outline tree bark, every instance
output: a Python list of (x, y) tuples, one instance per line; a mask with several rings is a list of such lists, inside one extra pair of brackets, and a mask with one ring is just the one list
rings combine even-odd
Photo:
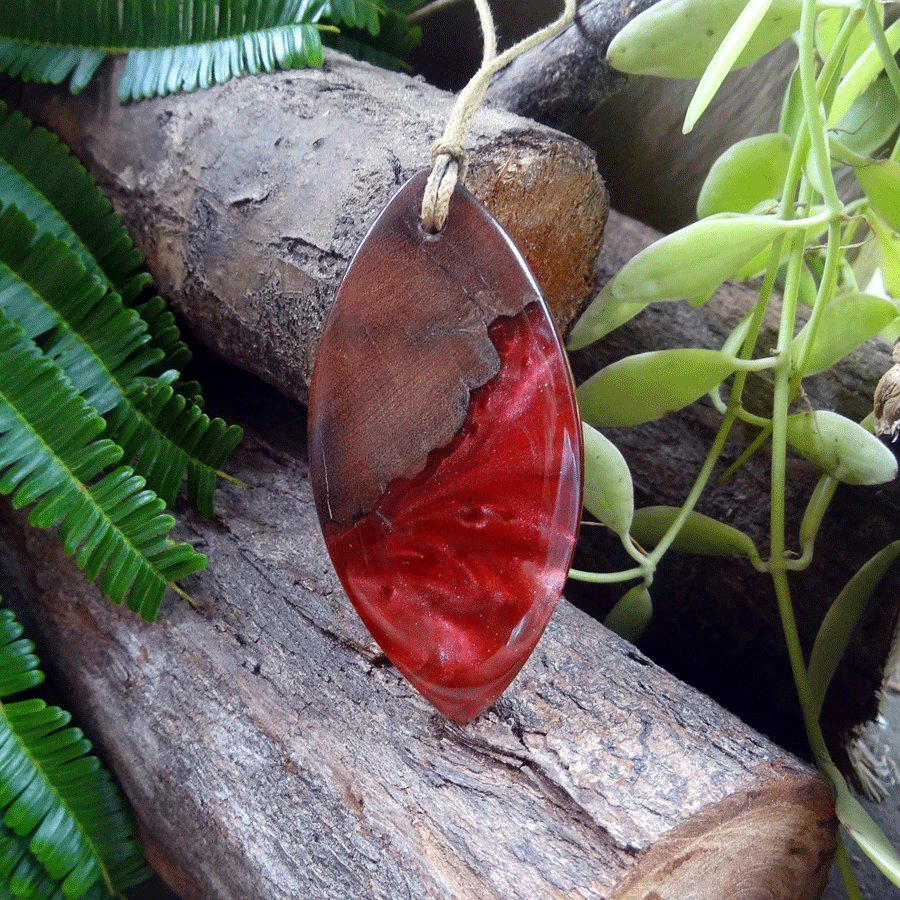
[[(304, 401), (318, 336), (338, 281), (371, 221), (402, 182), (429, 163), (430, 145), (442, 132), (453, 98), (417, 79), (375, 68), (329, 51), (324, 68), (239, 79), (209, 90), (123, 105), (115, 95), (122, 64), (106, 65), (80, 97), (42, 86), (15, 87), (7, 93), (13, 105), (60, 136), (100, 182), (146, 256), (158, 288), (201, 342), (294, 398)], [(476, 114), (470, 138), (471, 161), (466, 184), (514, 238), (541, 285), (560, 330), (565, 333), (590, 296), (607, 211), (605, 191), (590, 150), (576, 140), (498, 110), (485, 109)]]
[(171, 596), (153, 627), (109, 605), (63, 555), (50, 535), (26, 527), (21, 516), (4, 511), (3, 566), (11, 577), (3, 590), (23, 615), (74, 710), (113, 767), (136, 811), (151, 859), (170, 884), (188, 900), (308, 898), (445, 898), (449, 900), (680, 897), (714, 900), (747, 890), (780, 900), (814, 900), (825, 883), (834, 846), (833, 801), (817, 775), (703, 696), (676, 680), (564, 600), (531, 660), (506, 694), (483, 716), (467, 726), (455, 726), (435, 712), (390, 666), (358, 622), (333, 573), (318, 530), (303, 447), (304, 414), (266, 389), (229, 381), (210, 405), (248, 428), (229, 469), (252, 487), (221, 486), (214, 522), (181, 510), (180, 535), (210, 554), (210, 568), (185, 582), (200, 610)]
[[(612, 68), (606, 60), (606, 53), (613, 38), (628, 22), (653, 4), (657, 0), (632, 0), (624, 4), (615, 0), (586, 0), (579, 4), (576, 20), (558, 36), (524, 53), (494, 77), (487, 96), (489, 101), (501, 107), (567, 133), (575, 134), (603, 102), (620, 91), (630, 81), (629, 76)], [(554, 11), (544, 6), (542, 12), (545, 19), (550, 20)]]
[[(740, 560), (669, 553), (653, 583), (654, 618), (640, 645), (657, 662), (710, 695), (783, 744), (802, 752), (805, 742), (778, 613), (769, 578)], [(809, 651), (827, 608), (857, 569), (900, 533), (899, 483), (874, 487), (841, 486), (824, 521), (812, 567), (791, 577), (796, 618), (803, 644)], [(606, 432), (626, 457), (634, 478), (637, 505), (682, 505), (711, 444), (721, 417), (703, 400), (682, 411), (635, 428), (610, 429)], [(875, 594), (835, 676), (821, 719), (830, 744), (847, 769), (846, 750), (856, 726), (875, 718), (900, 612), (900, 576), (893, 566)], [(700, 310), (684, 303), (661, 303), (650, 307), (599, 342), (571, 356), (576, 379), (581, 381), (608, 363), (634, 352), (689, 346), (718, 348), (756, 298), (745, 286), (727, 283)], [(891, 366), (891, 348), (884, 340), (869, 341), (830, 370), (804, 381), (805, 399), (797, 400), (797, 412), (806, 408), (833, 409), (859, 422), (872, 411), (873, 391), (881, 375)], [(769, 455), (762, 450), (723, 485), (714, 479), (697, 509), (750, 534), (765, 558), (769, 531)], [(661, 235), (613, 211), (608, 224), (606, 245), (598, 263), (598, 284), (603, 285), (626, 261)], [(794, 541), (818, 473), (804, 459), (790, 457), (787, 479), (787, 540)], [(618, 555), (618, 542), (605, 539), (600, 529), (583, 529), (577, 567), (603, 569), (631, 564)], [(581, 606), (601, 618), (623, 591), (572, 584), (568, 594)], [(771, 397), (771, 380), (755, 375), (748, 380), (743, 400), (749, 409), (764, 414)], [(757, 434), (754, 428), (738, 425), (726, 446), (721, 473)], [(772, 348), (776, 343), (779, 308), (771, 309), (759, 345)]]

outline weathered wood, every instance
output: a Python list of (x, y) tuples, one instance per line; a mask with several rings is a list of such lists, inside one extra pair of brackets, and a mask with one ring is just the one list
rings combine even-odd
[(488, 713), (463, 728), (439, 716), (386, 662), (355, 617), (333, 574), (318, 531), (304, 456), (303, 414), (260, 387), (241, 397), (241, 385), (229, 382), (221, 388), (230, 405), (215, 410), (244, 421), (249, 431), (230, 468), (252, 487), (222, 486), (214, 522), (181, 512), (181, 533), (210, 555), (211, 566), (185, 584), (200, 604), (199, 612), (172, 596), (152, 627), (110, 606), (83, 580), (49, 535), (31, 530), (3, 507), (3, 568), (12, 575), (22, 609), (70, 703), (115, 770), (135, 808), (153, 860), (170, 884), (190, 900), (309, 898), (501, 900), (556, 898), (684, 897), (713, 900), (750, 890), (758, 896), (810, 900), (820, 895), (833, 850), (833, 805), (827, 788), (811, 771), (701, 695), (674, 679), (564, 600), (522, 675)]
[[(115, 96), (122, 63), (106, 66), (80, 97), (35, 85), (10, 91), (11, 102), (66, 141), (111, 197), (146, 257), (158, 287), (201, 342), (295, 398), (305, 400), (313, 354), (335, 286), (368, 226), (400, 184), (428, 163), (431, 144), (441, 133), (452, 102), (451, 96), (407, 75), (386, 72), (329, 51), (324, 68), (241, 79), (205, 91), (124, 105)], [(473, 155), (466, 183), (514, 238), (542, 286), (560, 331), (565, 332), (589, 297), (606, 214), (605, 192), (590, 150), (575, 140), (501, 111), (484, 109), (475, 118), (469, 144)]]
[[(742, 561), (670, 553), (653, 583), (654, 619), (640, 646), (669, 670), (708, 693), (777, 740), (800, 750), (805, 744), (771, 581)], [(874, 488), (841, 486), (822, 527), (812, 567), (790, 577), (801, 640), (809, 650), (825, 612), (846, 582), (863, 563), (900, 534), (900, 484), (896, 482)], [(634, 428), (613, 429), (606, 432), (626, 456), (634, 477), (637, 505), (681, 505), (707, 453), (721, 417), (704, 400), (674, 415)], [(727, 284), (700, 310), (683, 303), (655, 304), (598, 343), (571, 356), (576, 378), (584, 379), (604, 365), (634, 352), (683, 346), (719, 347), (756, 297), (744, 286)], [(833, 752), (842, 753), (856, 726), (874, 718), (900, 610), (900, 576), (892, 569), (874, 597), (838, 670), (822, 718)], [(891, 366), (891, 347), (877, 339), (855, 351), (833, 369), (804, 381), (805, 396), (813, 408), (834, 409), (858, 421), (872, 411), (873, 391), (882, 373)], [(698, 509), (750, 534), (765, 557), (769, 528), (769, 455), (760, 451), (724, 485), (714, 480)], [(613, 211), (608, 225), (606, 245), (598, 263), (598, 283), (604, 284), (628, 259), (660, 235), (652, 230)], [(789, 549), (796, 551), (797, 530), (818, 473), (801, 458), (789, 458), (787, 508)], [(581, 568), (629, 567), (631, 562), (618, 555), (617, 541), (605, 541), (600, 529), (582, 529)], [(572, 585), (568, 596), (601, 618), (622, 591)], [(746, 384), (745, 405), (763, 415), (771, 398), (770, 379), (753, 375)], [(756, 429), (739, 425), (724, 452), (725, 464), (735, 460), (756, 434)], [(771, 310), (759, 346), (775, 347), (778, 309)]]

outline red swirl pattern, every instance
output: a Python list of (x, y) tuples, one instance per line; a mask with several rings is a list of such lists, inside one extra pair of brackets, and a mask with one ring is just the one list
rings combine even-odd
[(398, 479), (388, 485), (375, 509), (348, 528), (327, 525), (324, 536), (337, 572), (359, 615), (392, 662), (435, 707), (455, 721), (467, 722), (485, 710), (513, 680), (536, 645), (559, 599), (574, 548), (581, 509), (582, 475), (581, 427), (565, 357), (549, 318), (537, 303), (516, 316), (498, 318), (489, 331), (501, 360), (500, 372), (487, 384), (472, 392), (466, 422), (449, 446), (431, 452), (425, 470), (412, 479)]

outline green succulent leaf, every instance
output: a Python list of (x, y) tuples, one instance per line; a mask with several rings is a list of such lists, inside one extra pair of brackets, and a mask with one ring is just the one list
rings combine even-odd
[(873, 208), (884, 222), (895, 231), (900, 231), (900, 163), (893, 160), (873, 160), (869, 165), (858, 167), (854, 170), (857, 178)]
[[(837, 38), (843, 26), (845, 18), (849, 12), (848, 7), (834, 6), (822, 9), (817, 16), (815, 34), (817, 51), (822, 59), (827, 59), (836, 43)], [(844, 54), (841, 72), (845, 72), (854, 65), (859, 58), (868, 48), (871, 43), (871, 38), (863, 16), (859, 16)], [(879, 19), (883, 22), (884, 15), (882, 6), (877, 6), (876, 11)]]
[(681, 409), (702, 396), (735, 371), (736, 365), (733, 357), (715, 350), (687, 348), (647, 352), (626, 357), (597, 372), (577, 389), (579, 405), (585, 420), (595, 427), (613, 427), (640, 424)]
[(688, 299), (707, 299), (723, 281), (736, 275), (742, 267), (773, 242), (775, 238), (799, 227), (795, 221), (778, 219), (772, 216), (740, 215), (704, 219), (663, 237), (633, 257), (609, 283), (608, 289), (616, 299), (633, 303), (647, 303), (665, 300)]
[(649, 302), (621, 300), (612, 294), (612, 282), (608, 282), (587, 307), (572, 329), (566, 347), (573, 352), (594, 342), (624, 324), (648, 306)]
[(122, 448), (99, 436), (106, 426), (103, 419), (89, 407), (68, 380), (15, 323), (0, 310), (0, 493), (11, 494), (14, 507), (32, 506), (28, 517), (32, 524), (45, 529), (59, 522), (58, 536), (66, 552), (75, 556), (76, 563), (115, 603), (123, 603), (149, 621), (154, 619), (167, 585), (205, 566), (206, 558), (185, 544), (175, 544), (165, 537), (175, 521), (164, 513), (164, 502), (144, 488), (144, 480), (123, 466), (102, 477), (102, 473), (122, 457)]
[(846, 113), (832, 129), (831, 134), (853, 153), (864, 156), (871, 156), (887, 143), (895, 132), (900, 121), (900, 99), (894, 91), (887, 76), (883, 75), (875, 80), (854, 102)]
[(652, 599), (648, 589), (643, 585), (637, 585), (625, 593), (613, 607), (604, 619), (604, 625), (624, 639), (632, 643), (638, 640), (644, 633), (652, 617), (653, 607)]
[[(831, 128), (843, 118), (854, 103), (866, 90), (873, 81), (883, 72), (884, 67), (876, 45), (870, 42), (866, 49), (862, 52), (840, 81), (828, 114), (828, 123)], [(891, 52), (895, 54), (900, 47), (900, 19), (891, 24), (884, 32)]]
[(808, 677), (814, 712), (818, 717), (830, 683), (857, 625), (871, 598), (888, 569), (900, 553), (900, 541), (895, 541), (877, 553), (852, 576), (827, 612), (817, 634), (810, 656), (808, 667)]
[(800, 77), (799, 67), (795, 67), (782, 100), (782, 105), (779, 122), (779, 131), (787, 135), (792, 139), (796, 139), (805, 114), (803, 105), (802, 88)]
[(836, 813), (841, 824), (883, 874), (895, 885), (900, 886), (900, 854), (859, 801), (853, 795), (845, 780), (831, 763), (823, 766), (828, 775), (836, 796)]
[(869, 220), (876, 237), (880, 270), (885, 288), (894, 298), (900, 298), (900, 234), (889, 226), (875, 214), (870, 214)]
[(727, 33), (722, 39), (705, 69), (686, 112), (683, 128), (684, 133), (690, 132), (719, 89), (727, 74), (737, 66), (737, 62), (758, 30), (773, 4), (773, 0), (746, 0), (745, 4)]
[[(735, 528), (703, 514), (691, 511), (671, 545), (672, 550), (712, 556), (739, 556), (759, 561), (759, 555), (755, 545), (749, 536)], [(638, 544), (647, 548), (655, 547), (662, 540), (681, 512), (678, 508), (664, 506), (642, 507), (635, 511), (631, 534)]]
[(610, 440), (588, 424), (583, 423), (585, 463), (584, 506), (601, 522), (622, 538), (628, 536), (634, 509), (633, 483), (630, 472), (624, 457)]
[(14, 896), (85, 898), (108, 898), (148, 877), (150, 870), (135, 839), (133, 822), (109, 775), (90, 752), (92, 747), (78, 728), (69, 727), (69, 714), (38, 699), (9, 701), (9, 697), (43, 680), (31, 642), (22, 638), (22, 629), (9, 610), (0, 610), (0, 660), (4, 675), (0, 698), (0, 879)]
[[(803, 374), (810, 375), (825, 371), (857, 347), (876, 335), (895, 320), (898, 316), (897, 304), (885, 298), (875, 295), (854, 293), (839, 296), (828, 302), (823, 309), (816, 332), (815, 340), (807, 358)], [(809, 322), (795, 337), (792, 346), (792, 357), (797, 359), (809, 338)]]
[(787, 416), (787, 442), (823, 472), (840, 481), (861, 485), (875, 485), (893, 480), (897, 474), (897, 461), (892, 452), (876, 437), (860, 425), (837, 413), (825, 409)]
[(708, 173), (698, 199), (697, 208), (698, 219), (724, 213), (748, 213), (764, 201), (777, 199), (781, 194), (787, 174), (791, 153), (791, 140), (786, 134), (771, 133), (745, 139), (734, 144), (719, 157)]
[[(661, 0), (630, 21), (618, 34), (609, 45), (608, 60), (614, 68), (627, 73), (679, 78), (699, 78), (703, 75), (725, 38), (747, 6), (746, 0)], [(735, 57), (732, 68), (739, 68), (769, 52), (790, 36), (799, 27), (801, 3), (796, 0), (774, 0), (763, 14), (761, 20)]]

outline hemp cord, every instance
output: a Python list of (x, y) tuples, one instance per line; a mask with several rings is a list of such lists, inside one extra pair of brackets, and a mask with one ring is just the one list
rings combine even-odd
[(555, 21), (514, 45), (498, 56), (496, 52), (496, 34), (488, 0), (474, 0), (480, 20), (484, 43), (482, 63), (479, 69), (460, 93), (449, 117), (443, 134), (432, 147), (432, 169), (424, 191), (421, 215), (422, 226), (425, 231), (434, 234), (442, 231), (448, 215), (450, 199), (457, 184), (464, 184), (467, 159), (464, 143), (475, 114), (482, 103), (491, 78), (523, 53), (560, 33), (575, 19), (577, 0), (566, 0), (563, 14)]

